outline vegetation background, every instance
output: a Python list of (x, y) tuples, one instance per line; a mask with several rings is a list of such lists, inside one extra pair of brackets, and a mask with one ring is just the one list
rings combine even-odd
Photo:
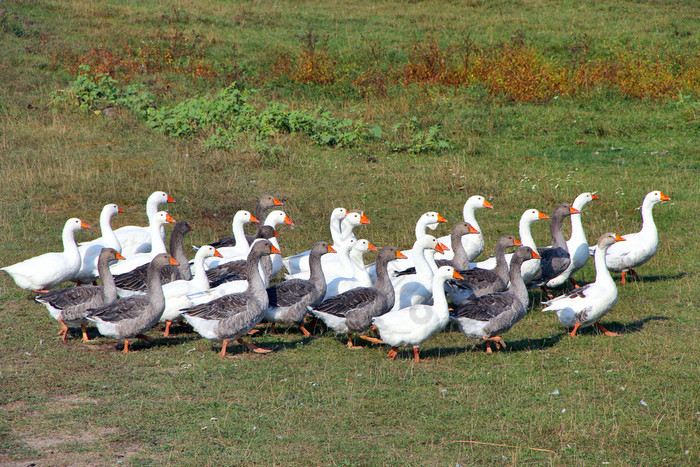
[[(51, 317), (5, 274), (0, 279), (0, 463), (7, 465), (417, 464), (697, 464), (700, 457), (698, 387), (698, 196), (700, 185), (700, 6), (697, 1), (302, 1), (41, 1), (0, 2), (0, 263), (7, 265), (59, 247), (63, 221), (75, 215), (96, 226), (101, 206), (115, 201), (127, 211), (114, 219), (115, 226), (146, 223), (143, 202), (153, 190), (165, 190), (178, 201), (169, 211), (195, 228), (188, 240), (198, 245), (229, 233), (232, 215), (266, 193), (281, 198), (297, 229), (281, 228), (283, 253), (300, 252), (327, 235), (327, 215), (337, 206), (364, 210), (373, 222), (360, 233), (375, 244), (411, 247), (414, 221), (425, 211), (436, 210), (455, 223), (468, 195), (483, 194), (496, 209), (476, 214), (491, 250), (500, 234), (515, 233), (521, 212), (533, 207), (545, 212), (585, 191), (596, 191), (601, 200), (588, 206), (583, 220), (591, 244), (603, 232), (628, 233), (640, 229), (639, 205), (646, 192), (659, 188), (673, 200), (654, 209), (662, 243), (655, 259), (639, 269), (643, 281), (619, 287), (620, 300), (603, 325), (624, 335), (612, 339), (588, 329), (572, 340), (554, 316), (539, 314), (539, 292), (531, 295), (533, 312), (505, 336), (509, 349), (489, 356), (455, 330), (438, 335), (424, 345), (425, 362), (413, 363), (407, 350), (391, 363), (380, 346), (350, 352), (331, 333), (307, 340), (295, 330), (257, 337), (258, 344), (277, 349), (271, 356), (253, 355), (234, 345), (227, 360), (217, 358), (217, 346), (181, 326), (174, 337), (136, 345), (133, 354), (120, 355), (112, 341), (100, 338), (88, 346), (75, 337), (63, 345)], [(548, 224), (534, 226), (537, 243), (548, 244)], [(576, 279), (593, 281), (591, 264)], [(98, 233), (79, 233), (83, 241)]]

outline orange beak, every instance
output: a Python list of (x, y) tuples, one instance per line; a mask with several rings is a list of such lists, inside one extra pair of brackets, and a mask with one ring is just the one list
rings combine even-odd
[(671, 199), (669, 197), (662, 193), (660, 193), (660, 197), (661, 201), (670, 201)]
[(116, 259), (119, 260), (125, 260), (125, 257), (123, 256), (118, 252), (116, 254)]
[(532, 253), (532, 258), (535, 259), (541, 259), (541, 257), (537, 252), (533, 250)]
[(176, 202), (172, 197), (168, 195), (167, 198), (167, 203), (176, 203)]
[(598, 200), (599, 198), (597, 195), (593, 194), (592, 197), (593, 200)]
[(125, 212), (122, 208), (118, 207), (118, 213), (123, 213)]
[(91, 227), (87, 224), (85, 222), (81, 221), (81, 229), (91, 229)]
[(447, 222), (445, 218), (438, 213), (438, 223), (445, 223)]
[(166, 213), (166, 221), (169, 223), (174, 223), (176, 222), (174, 218), (169, 214)]
[(290, 226), (290, 227), (294, 227), (294, 223), (293, 222), (286, 214), (285, 216), (284, 223)]
[(273, 198), (273, 205), (276, 206), (282, 206), (283, 204), (284, 203), (276, 198)]
[(514, 239), (514, 246), (522, 246), (522, 244), (518, 239)]
[(170, 262), (169, 260), (170, 265), (179, 266), (179, 262), (172, 257), (170, 257)]
[(442, 254), (444, 254), (444, 252), (449, 250), (449, 248), (445, 245), (439, 242), (438, 243), (435, 248), (435, 250)]
[(484, 200), (483, 206), (484, 208), (488, 208), (493, 209), (493, 206), (486, 200)]
[(260, 222), (256, 217), (251, 214), (250, 217), (250, 221), (248, 222), (254, 223), (258, 223)]
[(369, 224), (370, 222), (370, 220), (362, 211), (361, 216), (360, 223), (363, 224)]
[(369, 243), (368, 247), (368, 251), (375, 251), (377, 250), (376, 246), (372, 245), (374, 244)]
[(580, 214), (580, 211), (572, 207), (570, 207), (570, 214)]
[(215, 248), (214, 255), (212, 256), (216, 257), (223, 258), (222, 254), (217, 250)]
[(549, 216), (543, 213), (538, 211), (538, 216), (540, 220), (545, 219), (549, 219)]
[(281, 254), (280, 250), (273, 245), (271, 245), (271, 249), (270, 254)]
[(274, 231), (274, 235), (275, 237), (279, 237), (280, 236), (278, 232), (275, 230)]
[(480, 232), (473, 227), (474, 226), (469, 225), (469, 234), (479, 234)]
[(328, 245), (328, 253), (337, 253), (335, 249), (333, 249), (331, 245)]
[(616, 234), (615, 235), (615, 239), (617, 242), (622, 241), (626, 241), (626, 239)]
[(407, 258), (402, 252), (398, 251), (397, 250), (396, 257), (398, 259), (407, 259)]
[(454, 270), (453, 273), (453, 278), (458, 279), (464, 279), (462, 275), (457, 272), (457, 270)]

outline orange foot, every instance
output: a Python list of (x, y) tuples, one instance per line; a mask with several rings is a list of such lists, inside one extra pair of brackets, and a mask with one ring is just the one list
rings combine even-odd
[(355, 346), (353, 342), (352, 336), (349, 336), (346, 346), (351, 349), (361, 349), (364, 347), (360, 346)]
[[(421, 361), (419, 354), (419, 349), (415, 347), (414, 348), (414, 360), (417, 362)], [(427, 359), (423, 359), (424, 361)]]
[(580, 323), (577, 322), (574, 327), (572, 331), (568, 334), (572, 337), (576, 337), (576, 333), (579, 327), (580, 327)]
[(490, 337), (483, 336), (483, 338), (486, 342), (487, 347), (486, 352), (488, 353), (492, 353), (492, 350), (490, 344), (492, 341), (496, 347), (496, 349), (506, 348), (506, 344), (500, 336), (496, 336)]
[(367, 335), (362, 334), (358, 336), (364, 340), (366, 340), (372, 343), (379, 344), (384, 344), (384, 342), (383, 340), (367, 336)]
[(620, 334), (615, 332), (610, 331), (605, 328), (598, 322), (595, 323), (595, 324), (604, 334), (608, 336), (615, 337), (620, 336)]
[(302, 325), (300, 325), (300, 328), (305, 337), (311, 337), (311, 333)]
[(237, 340), (240, 344), (244, 345), (251, 351), (256, 353), (265, 354), (270, 353), (273, 351), (270, 349), (268, 349), (260, 347), (252, 343), (244, 341), (241, 339), (237, 339)]
[(82, 338), (83, 342), (92, 342), (92, 340), (88, 338), (86, 327), (85, 325), (81, 325), (82, 334)]
[(390, 351), (388, 352), (387, 356), (392, 360), (394, 360), (396, 357), (398, 352), (398, 348), (396, 347), (392, 347)]

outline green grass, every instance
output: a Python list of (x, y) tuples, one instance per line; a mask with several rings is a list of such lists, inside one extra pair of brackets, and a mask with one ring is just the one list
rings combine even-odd
[[(571, 340), (554, 316), (539, 313), (539, 293), (532, 294), (533, 311), (504, 336), (509, 350), (489, 355), (454, 329), (438, 335), (423, 346), (426, 362), (414, 364), (407, 349), (392, 363), (380, 345), (350, 352), (332, 333), (308, 340), (292, 329), (281, 335), (261, 335), (256, 341), (277, 351), (262, 357), (232, 346), (227, 360), (217, 358), (219, 347), (179, 325), (173, 338), (135, 344), (133, 353), (125, 356), (92, 329), (95, 344), (83, 345), (75, 332), (66, 345), (55, 336), (59, 325), (5, 274), (0, 275), (0, 463), (11, 465), (105, 465), (324, 464), (357, 465), (615, 464), (696, 465), (700, 455), (698, 389), (698, 219), (700, 183), (700, 103), (696, 94), (663, 101), (624, 98), (610, 90), (538, 104), (516, 104), (476, 87), (405, 86), (390, 80), (387, 98), (361, 98), (350, 82), (370, 64), (388, 72), (404, 66), (413, 42), (431, 35), (444, 45), (456, 44), (468, 37), (482, 46), (506, 42), (517, 32), (551, 59), (566, 62), (577, 37), (588, 35), (592, 54), (602, 57), (618, 46), (641, 52), (660, 50), (693, 57), (700, 43), (700, 11), (695, 2), (280, 2), (209, 2), (205, 6), (175, 2), (45, 2), (2, 3), (0, 73), (0, 261), (3, 266), (60, 247), (60, 230), (66, 218), (76, 216), (96, 225), (102, 205), (115, 201), (128, 212), (115, 217), (115, 225), (144, 224), (143, 202), (152, 191), (163, 189), (178, 201), (168, 211), (196, 228), (187, 238), (196, 245), (229, 233), (234, 211), (251, 208), (262, 193), (281, 197), (297, 229), (280, 228), (282, 249), (286, 254), (308, 249), (314, 239), (327, 238), (327, 217), (335, 206), (363, 209), (373, 222), (360, 232), (376, 245), (411, 246), (414, 222), (424, 211), (437, 210), (451, 223), (459, 220), (464, 201), (472, 194), (483, 194), (496, 209), (477, 212), (490, 251), (499, 235), (516, 232), (519, 215), (531, 206), (546, 212), (583, 191), (597, 191), (601, 200), (588, 205), (583, 222), (591, 243), (603, 232), (629, 233), (640, 229), (639, 205), (645, 193), (658, 188), (674, 200), (654, 208), (661, 241), (658, 256), (638, 270), (644, 281), (619, 287), (620, 300), (602, 324), (624, 335), (613, 339), (588, 330)], [(50, 93), (71, 86), (73, 60), (99, 45), (119, 52), (147, 40), (158, 44), (175, 26), (185, 31), (206, 63), (219, 70), (238, 62), (242, 87), (259, 90), (250, 100), (259, 111), (274, 101), (308, 112), (320, 105), (338, 118), (360, 119), (385, 131), (414, 117), (425, 129), (438, 123), (454, 148), (417, 155), (391, 152), (382, 142), (372, 140), (347, 148), (319, 147), (304, 135), (274, 134), (275, 154), (255, 151), (254, 134), (242, 134), (235, 150), (205, 150), (202, 138), (179, 140), (158, 134), (123, 107), (107, 117), (52, 103)], [(327, 53), (337, 62), (341, 78), (332, 85), (303, 85), (272, 73), (277, 54), (295, 55), (310, 27), (327, 46)], [(218, 91), (229, 82), (220, 77), (212, 82), (173, 72), (138, 75), (133, 80), (155, 94), (160, 107)], [(539, 222), (532, 231), (537, 242), (548, 243), (548, 224)], [(587, 265), (577, 279), (593, 281), (593, 265)], [(80, 233), (79, 240), (91, 239), (96, 232)]]

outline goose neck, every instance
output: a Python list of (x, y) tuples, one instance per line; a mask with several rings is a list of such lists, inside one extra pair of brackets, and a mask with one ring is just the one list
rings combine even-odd
[(71, 228), (64, 228), (62, 235), (62, 240), (64, 251), (64, 253), (80, 256), (79, 250), (75, 240), (75, 231)]
[(609, 246), (604, 247), (606, 248), (596, 248), (594, 256), (594, 262), (596, 274), (595, 282), (598, 284), (605, 284), (612, 285), (614, 288), (615, 286), (614, 282), (609, 270), (606, 265), (606, 260), (605, 258), (607, 250)]
[(519, 225), (519, 230), (520, 240), (523, 246), (527, 246), (536, 251), (536, 245), (531, 230), (532, 224), (536, 221), (532, 221), (528, 219), (521, 219)]
[(114, 278), (109, 268), (109, 258), (101, 256), (98, 260), (98, 266), (97, 268), (105, 304), (114, 302), (117, 298), (117, 290)]
[(113, 248), (118, 252), (121, 253), (121, 245), (111, 225), (111, 220), (115, 212), (110, 209), (103, 209), (100, 218), (100, 224), (101, 234), (106, 246)]
[(149, 228), (151, 236), (151, 253), (156, 254), (167, 253), (166, 249), (165, 244), (161, 235), (161, 231), (163, 230), (163, 224), (159, 223), (160, 222), (150, 221)]

